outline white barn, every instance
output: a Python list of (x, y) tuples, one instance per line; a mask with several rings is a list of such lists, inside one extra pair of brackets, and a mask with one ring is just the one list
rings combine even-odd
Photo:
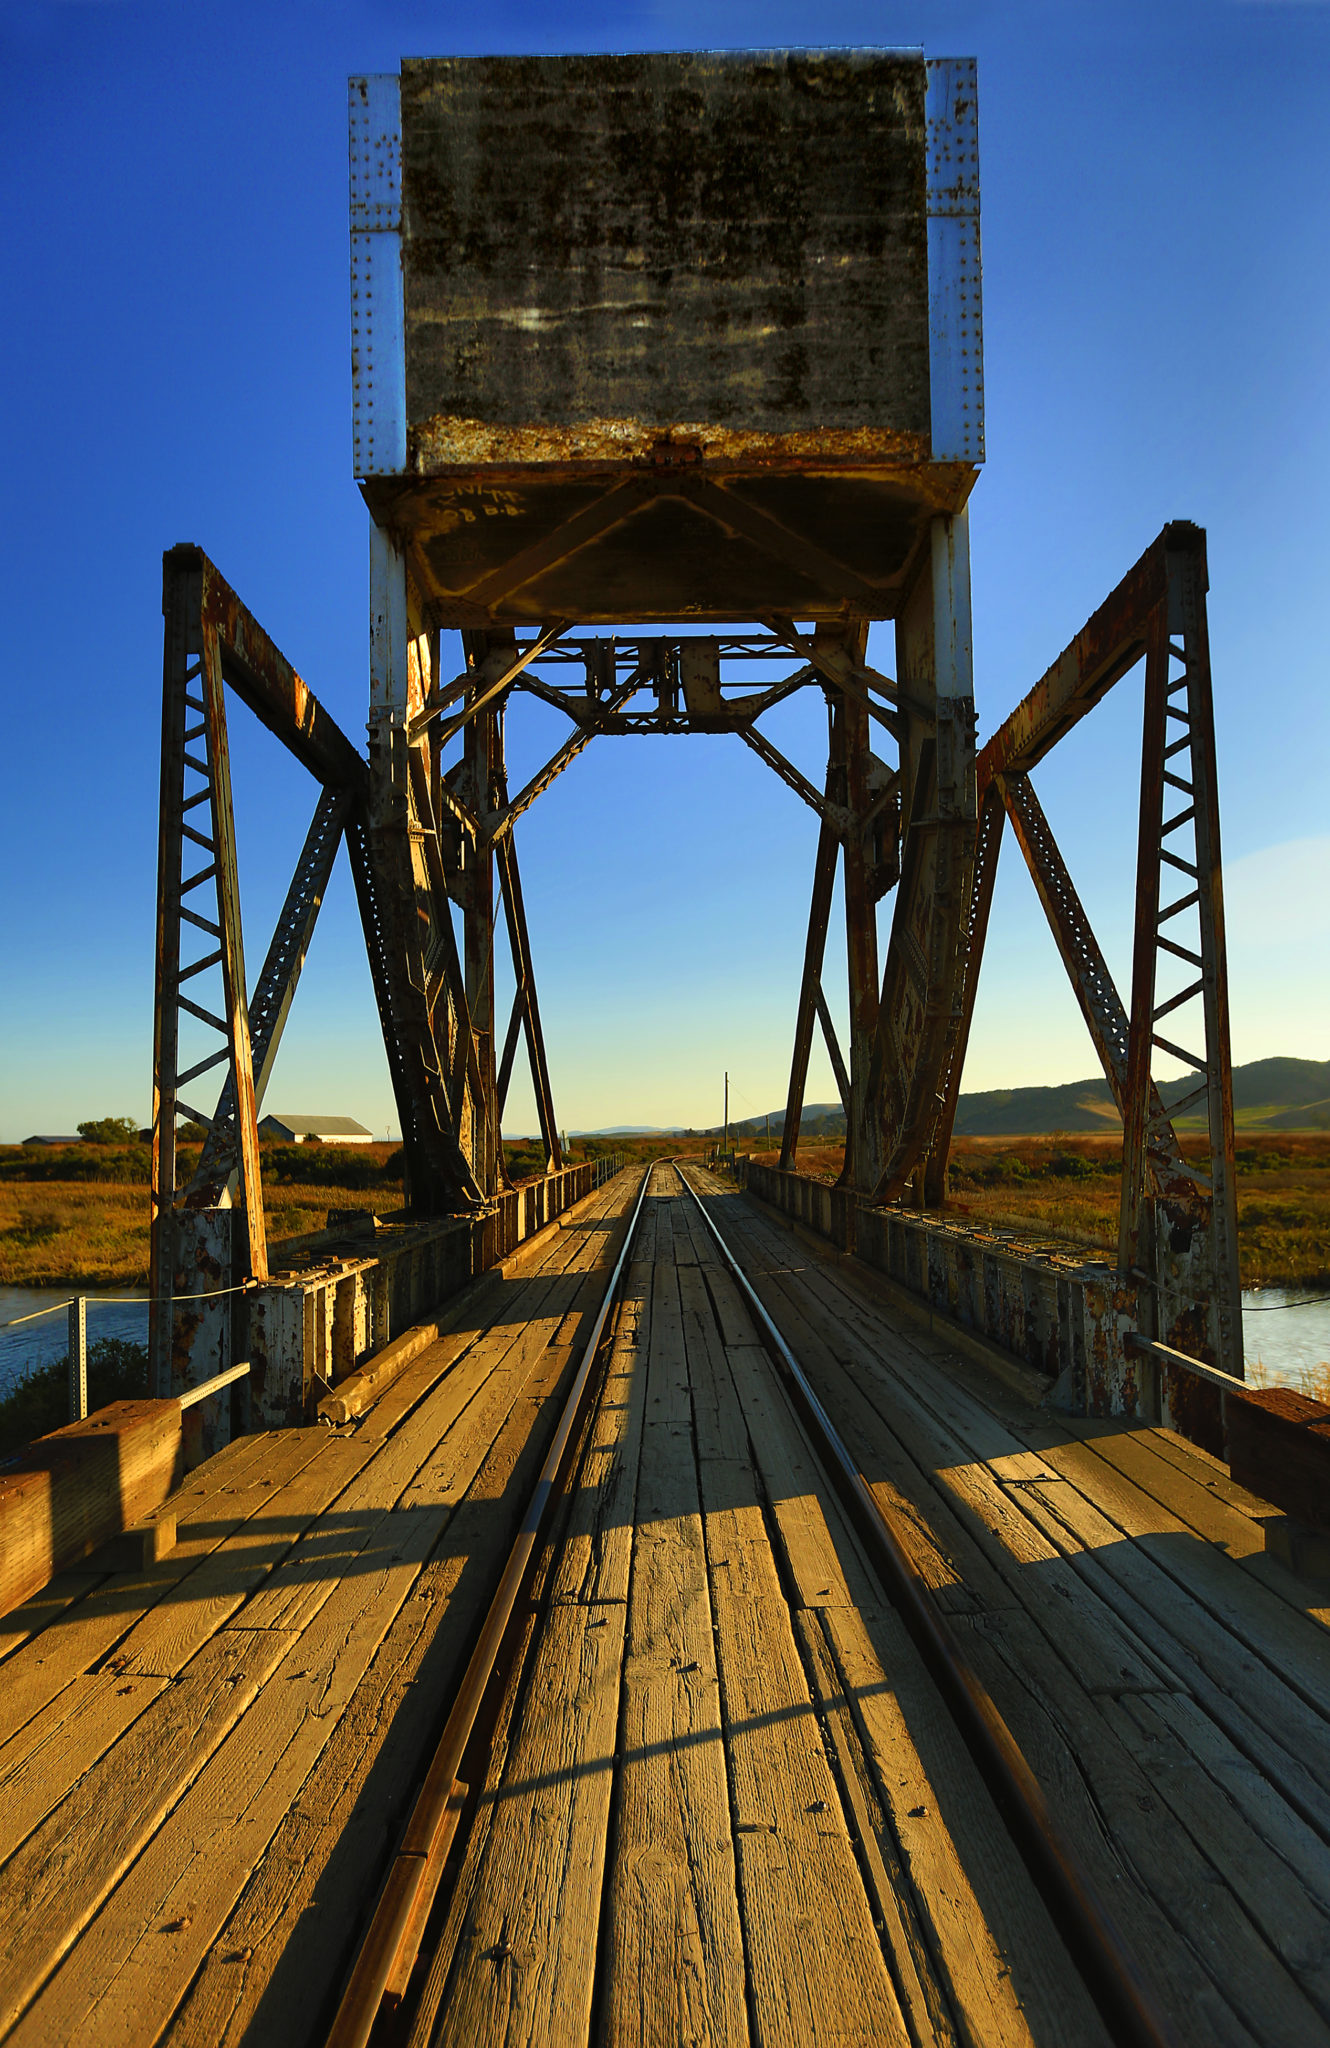
[(312, 1137), (329, 1144), (365, 1144), (373, 1142), (373, 1133), (350, 1117), (283, 1113), (265, 1114), (257, 1127), (261, 1138), (300, 1143)]

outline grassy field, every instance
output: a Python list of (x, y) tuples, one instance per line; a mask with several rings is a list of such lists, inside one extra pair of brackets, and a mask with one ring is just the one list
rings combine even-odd
[[(0, 1147), (0, 1284), (38, 1286), (147, 1284), (149, 1159), (145, 1148), (80, 1147), (48, 1153)], [(1080, 1135), (1027, 1138), (960, 1138), (954, 1144), (948, 1214), (967, 1222), (1013, 1228), (1102, 1252), (1115, 1250), (1121, 1147), (1116, 1138)], [(1246, 1285), (1330, 1285), (1330, 1133), (1240, 1135), (1237, 1151), (1240, 1243)], [(386, 1144), (357, 1148), (264, 1146), (261, 1154), (269, 1240), (276, 1241), (321, 1229), (332, 1209), (367, 1208), (385, 1216), (403, 1208), (400, 1149)], [(617, 1151), (638, 1161), (704, 1151), (707, 1140), (655, 1136), (576, 1140), (570, 1147), (572, 1162)], [(844, 1158), (840, 1143), (813, 1142), (800, 1147), (799, 1170), (834, 1182)], [(511, 1141), (504, 1146), (508, 1170), (519, 1181), (543, 1170), (540, 1150), (529, 1142)], [(1184, 1136), (1184, 1149), (1200, 1149)]]
[[(963, 1222), (1012, 1228), (1100, 1253), (1116, 1251), (1121, 1161), (1120, 1139), (1078, 1135), (1029, 1138), (959, 1138), (953, 1146), (948, 1214)], [(1330, 1134), (1240, 1134), (1237, 1146), (1239, 1233), (1244, 1285), (1330, 1286)], [(801, 1146), (799, 1170), (829, 1180), (837, 1178), (844, 1157), (841, 1145)], [(1183, 1137), (1183, 1151), (1199, 1154), (1199, 1142)]]
[[(38, 1154), (19, 1147), (0, 1148), (0, 1284), (19, 1286), (143, 1286), (148, 1278), (149, 1157), (146, 1149), (79, 1146)], [(354, 1153), (331, 1147), (263, 1146), (261, 1156), (267, 1232), (273, 1241), (324, 1228), (330, 1209), (360, 1207), (385, 1215), (403, 1208), (400, 1147), (378, 1145), (355, 1148)], [(181, 1174), (191, 1169), (198, 1148), (186, 1149)]]
[[(150, 1158), (146, 1147), (86, 1146), (45, 1150), (0, 1146), (0, 1284), (19, 1286), (142, 1286), (147, 1284)], [(266, 1227), (270, 1243), (323, 1229), (331, 1209), (367, 1208), (385, 1216), (403, 1209), (401, 1147), (387, 1144), (354, 1147), (269, 1145), (260, 1147)], [(662, 1157), (680, 1149), (678, 1138), (574, 1139), (570, 1163), (619, 1151), (634, 1159)], [(517, 1140), (504, 1146), (509, 1173), (517, 1182), (543, 1172), (543, 1155), (537, 1145)], [(181, 1174), (186, 1177), (197, 1157), (197, 1147), (183, 1148)]]

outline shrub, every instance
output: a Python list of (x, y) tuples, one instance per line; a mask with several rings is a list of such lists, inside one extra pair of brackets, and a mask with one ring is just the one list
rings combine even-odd
[[(47, 1365), (32, 1368), (0, 1398), (0, 1453), (10, 1452), (69, 1423), (68, 1356)], [(144, 1398), (148, 1391), (148, 1354), (145, 1346), (126, 1339), (107, 1338), (88, 1346), (88, 1402), (90, 1412), (116, 1400)]]
[(87, 1143), (121, 1145), (136, 1144), (139, 1140), (139, 1127), (133, 1120), (126, 1118), (103, 1118), (79, 1123), (77, 1128), (78, 1133)]

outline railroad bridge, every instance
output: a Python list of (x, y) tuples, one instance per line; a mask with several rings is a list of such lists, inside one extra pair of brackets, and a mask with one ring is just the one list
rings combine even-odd
[[(1219, 829), (1202, 531), (1172, 521), (981, 746), (974, 708), (966, 503), (984, 456), (976, 75), (972, 61), (861, 51), (417, 61), (350, 85), (354, 466), (370, 517), (370, 746), (355, 747), (197, 545), (167, 552), (155, 1019), (151, 1400), (114, 1405), (33, 1446), (0, 1475), (0, 2035), (16, 2043), (832, 2043), (1330, 2042), (1330, 1657), (1325, 1600), (1327, 1410), (1243, 1384)], [(597, 736), (736, 733), (820, 819), (780, 1161), (568, 1164), (562, 1157), (516, 850), (522, 815)], [(1119, 1247), (1099, 1262), (958, 1227), (945, 1208), (947, 1160), (1001, 837), (1010, 821), (1124, 1124)], [(278, 1246), (265, 1238), (257, 1118), (334, 861), (346, 841), (404, 1140), (408, 1211)], [(1108, 689), (1145, 664), (1132, 986), (1119, 994), (1034, 791), (1031, 772)], [(227, 735), (227, 697), (239, 697), (312, 775), (314, 817), (257, 980), (245, 970)], [(799, 1131), (812, 1038), (822, 1031), (847, 1118), (837, 1185), (799, 1173)], [(504, 728), (531, 693), (567, 717), (570, 736), (523, 789), (508, 788)], [(546, 1172), (513, 1185), (499, 1135), (518, 1052), (531, 1070)], [(826, 705), (826, 765), (799, 767), (760, 726), (766, 711), (809, 689)], [(846, 920), (849, 1031), (841, 1046), (824, 989), (824, 950), (838, 876)], [(1154, 1080), (1161, 1052), (1196, 1077), (1170, 1117)], [(515, 971), (511, 1015), (495, 1012), (499, 922)], [(869, 657), (876, 623), (894, 632), (892, 674)], [(181, 1120), (207, 1131), (185, 1173)]]

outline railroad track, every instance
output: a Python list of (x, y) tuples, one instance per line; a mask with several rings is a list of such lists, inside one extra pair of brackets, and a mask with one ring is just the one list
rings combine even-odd
[[(720, 1359), (739, 1360), (759, 1435), (780, 1434), (816, 1477), (818, 1525), (872, 1573), (871, 1598), (889, 1604), (911, 1640), (931, 1687), (931, 1714), (946, 1716), (1046, 1917), (1039, 1928), (1049, 1954), (1016, 1960), (1015, 1978), (1048, 1976), (1056, 1988), (1042, 2000), (1011, 1984), (1012, 1959), (986, 1930), (972, 1939), (991, 1968), (960, 1982), (937, 1912), (906, 1897), (918, 1877), (886, 1866), (869, 1793), (856, 1783), (823, 1692), (809, 1768), (828, 1765), (835, 1796), (806, 1802), (805, 1812), (835, 1814), (845, 1825), (817, 1829), (824, 1842), (835, 1836), (841, 1866), (824, 1876), (857, 1958), (846, 2010), (826, 2014), (827, 2037), (929, 2041), (1093, 2040), (1154, 2048), (1173, 2039), (1035, 1777), (927, 1585), (891, 1516), (837, 1429), (704, 1199), (708, 1178), (672, 1163), (648, 1169), (550, 1449), (439, 1742), (346, 1980), (327, 2048), (363, 2048), (369, 2042), (429, 2046), (476, 2039), (489, 2000), (504, 2010), (495, 2038), (614, 2039), (628, 1957), (646, 1952), (623, 1930), (632, 1916), (615, 1873), (662, 1849), (624, 1789), (625, 1772), (659, 1770), (664, 1744), (634, 1746), (622, 1703), (615, 1710), (612, 1749), (594, 1739), (559, 1779), (596, 1782), (591, 1859), (556, 1858), (554, 1907), (526, 1896), (552, 1881), (543, 1872), (534, 1831), (528, 1870), (517, 1849), (501, 1850), (507, 1815), (530, 1804), (529, 1758), (545, 1724), (596, 1718), (584, 1711), (577, 1670), (567, 1663), (567, 1697), (550, 1708), (551, 1670), (557, 1694), (559, 1656), (549, 1630), (571, 1609), (595, 1605), (586, 1591), (567, 1593), (559, 1562), (592, 1527), (591, 1552), (622, 1534), (624, 1499), (634, 1500), (633, 1561), (620, 1563), (622, 1594), (606, 1590), (614, 1574), (595, 1587), (618, 1614), (624, 1670), (663, 1654), (636, 1626), (650, 1611), (640, 1584), (642, 1533), (660, 1485), (652, 1475), (652, 1432), (665, 1432), (676, 1465), (686, 1435), (703, 1471), (705, 1452), (738, 1448), (734, 1403), (708, 1446), (701, 1407), (727, 1384), (705, 1376)], [(742, 1770), (729, 1761), (729, 1804), (740, 1938), (725, 1962), (725, 1941), (703, 1925), (697, 1936), (715, 1984), (686, 1994), (708, 2009), (694, 2038), (817, 2039), (817, 1999), (790, 1987), (807, 1963), (785, 1954), (805, 1940), (787, 1906), (782, 1937), (779, 1881), (768, 1880), (743, 1838), (760, 1831), (742, 1812)], [(639, 1985), (639, 2038), (681, 2038), (669, 2021), (682, 1992), (667, 1968), (660, 1982)], [(716, 1685), (737, 1735), (725, 1732), (732, 1749), (748, 1725), (733, 1704), (743, 1673), (727, 1669), (726, 1624), (715, 1592)], [(881, 1981), (853, 1941), (862, 1932), (843, 1886), (852, 1863), (861, 1873), (882, 1958)], [(591, 1951), (577, 1969), (549, 1963), (546, 1948), (514, 1933), (525, 1913), (565, 1923), (554, 1946)], [(789, 1540), (769, 1471), (759, 1500), (741, 1503), (773, 1527), (775, 1555)], [(559, 2024), (523, 2020), (524, 1998), (549, 1999)], [(570, 2004), (549, 1986), (550, 1970), (581, 1987)], [(704, 1671), (707, 1658), (670, 1660), (671, 1673)], [(674, 1734), (681, 1757), (699, 1739), (696, 1726)], [(707, 1550), (714, 1583), (730, 1561)], [(616, 1494), (614, 1513), (587, 1507)]]

